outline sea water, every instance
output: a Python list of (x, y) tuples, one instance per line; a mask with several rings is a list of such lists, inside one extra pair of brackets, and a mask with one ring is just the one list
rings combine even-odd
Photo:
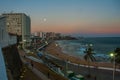
[(93, 56), (95, 56), (97, 60), (98, 61), (102, 62), (102, 61), (106, 62), (110, 61), (110, 53), (114, 51), (116, 49), (114, 48), (120, 47), (120, 37), (98, 37), (94, 38), (87, 38), (76, 40), (60, 40), (55, 42), (61, 47), (61, 48), (63, 52), (68, 54), (71, 55), (76, 56), (82, 58), (84, 57), (86, 48), (87, 48), (86, 44), (90, 44), (94, 45), (92, 47), (94, 51), (92, 52), (94, 53)]

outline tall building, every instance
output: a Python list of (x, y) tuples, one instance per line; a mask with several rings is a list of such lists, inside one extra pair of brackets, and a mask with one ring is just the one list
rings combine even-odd
[(47, 32), (46, 35), (47, 40), (52, 39), (56, 38), (55, 37), (55, 33), (53, 32)]
[(39, 32), (34, 32), (33, 35), (39, 37), (43, 40), (45, 39), (45, 35), (46, 33), (41, 31)]
[(19, 36), (18, 42), (27, 42), (25, 43), (30, 42), (30, 38), (31, 28), (31, 22), (30, 17), (23, 13), (3, 13), (5, 14), (1, 14), (6, 17), (6, 28), (8, 32), (12, 34), (17, 34), (15, 35)]
[(28, 45), (30, 41), (31, 26), (31, 22), (30, 17), (23, 13), (3, 13), (5, 14), (1, 14), (6, 17), (6, 26), (7, 24), (6, 28), (7, 32), (9, 32), (11, 34), (16, 34), (17, 36), (17, 41), (23, 43), (23, 46), (28, 46)]

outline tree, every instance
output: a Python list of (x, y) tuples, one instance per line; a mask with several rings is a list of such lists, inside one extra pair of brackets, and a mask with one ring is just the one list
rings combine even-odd
[(115, 62), (116, 64), (114, 65), (120, 65), (120, 48), (116, 48), (114, 51), (115, 55)]
[(96, 61), (95, 57), (92, 55), (94, 54), (93, 51), (92, 46), (88, 45), (88, 47), (85, 52), (86, 54), (85, 53), (84, 58), (88, 63), (88, 73), (89, 71), (88, 77), (90, 77), (90, 61), (94, 62), (95, 61)]

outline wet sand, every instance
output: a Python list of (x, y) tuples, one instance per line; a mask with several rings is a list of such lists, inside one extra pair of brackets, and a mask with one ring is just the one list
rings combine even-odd
[[(88, 62), (83, 59), (80, 59), (80, 57), (72, 56), (73, 55), (68, 55), (68, 53), (63, 53), (61, 49), (58, 45), (56, 47), (55, 42), (54, 42), (52, 43), (51, 43), (47, 46), (45, 50), (47, 53), (59, 58), (63, 60), (65, 60), (69, 61), (73, 63), (79, 64), (88, 65)], [(112, 63), (102, 62), (89, 62), (89, 65), (97, 67), (103, 67), (112, 68), (113, 66), (113, 64)]]

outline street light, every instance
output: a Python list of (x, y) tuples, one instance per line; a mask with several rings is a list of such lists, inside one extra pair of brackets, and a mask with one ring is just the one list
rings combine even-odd
[(113, 57), (113, 80), (115, 79), (115, 54), (114, 53), (110, 53), (110, 56)]
[(94, 44), (89, 44), (90, 47), (94, 46), (92, 45)]
[(87, 44), (84, 46), (88, 47), (92, 47), (94, 45), (92, 44)]

